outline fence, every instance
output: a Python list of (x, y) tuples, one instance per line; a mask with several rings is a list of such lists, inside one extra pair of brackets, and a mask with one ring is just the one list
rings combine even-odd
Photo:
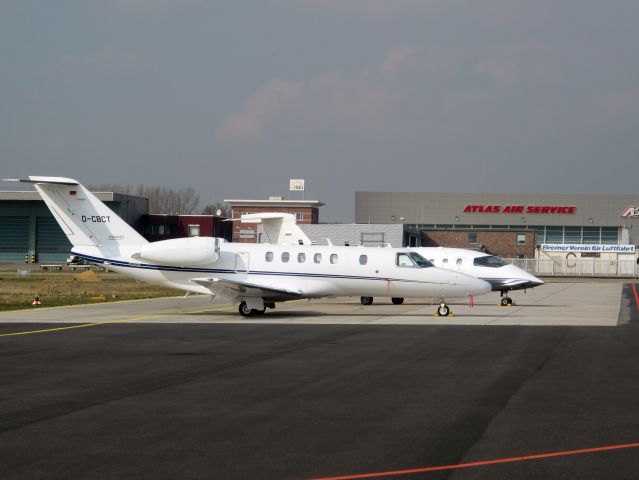
[(538, 259), (509, 259), (508, 261), (533, 274), (539, 276), (610, 277), (618, 277), (639, 278), (639, 265), (637, 265), (636, 259), (610, 260), (606, 260), (591, 258), (560, 259), (550, 258), (540, 258)]

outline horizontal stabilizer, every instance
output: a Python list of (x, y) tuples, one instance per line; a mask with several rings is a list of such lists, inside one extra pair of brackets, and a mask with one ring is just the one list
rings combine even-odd
[(3, 179), (3, 181), (12, 182), (29, 183), (33, 184), (40, 183), (52, 184), (63, 185), (79, 185), (79, 182), (73, 179), (61, 177), (35, 176), (30, 176), (26, 179)]

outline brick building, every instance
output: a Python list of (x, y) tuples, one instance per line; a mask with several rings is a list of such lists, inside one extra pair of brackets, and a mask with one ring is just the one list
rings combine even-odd
[(426, 247), (441, 246), (481, 250), (505, 258), (534, 258), (536, 246), (535, 232), (527, 230), (511, 230), (505, 231), (470, 229), (456, 229), (454, 230), (422, 230), (422, 236), (421, 245)]
[[(319, 207), (325, 205), (317, 200), (286, 200), (281, 197), (271, 197), (267, 200), (233, 199), (226, 199), (223, 201), (231, 206), (231, 218), (240, 218), (242, 214), (251, 213), (261, 213), (270, 212), (295, 214), (297, 223), (300, 224), (317, 224), (319, 220)], [(236, 220), (233, 224), (232, 242), (259, 243), (257, 224), (246, 224)]]
[(150, 241), (156, 241), (193, 236), (206, 236), (224, 238), (229, 242), (231, 238), (231, 222), (225, 222), (226, 218), (212, 215), (177, 215), (155, 214), (144, 214), (141, 219), (144, 237)]

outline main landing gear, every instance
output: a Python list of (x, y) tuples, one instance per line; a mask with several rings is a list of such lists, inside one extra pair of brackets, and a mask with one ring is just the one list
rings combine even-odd
[(239, 306), (238, 310), (241, 315), (245, 317), (250, 317), (256, 315), (261, 315), (265, 314), (266, 306), (262, 309), (251, 309), (247, 304), (245, 301), (242, 301)]
[[(374, 297), (362, 296), (360, 299), (362, 305), (371, 305), (373, 302)], [(400, 297), (392, 297), (391, 299), (392, 303), (396, 305), (400, 305), (404, 302), (404, 298)]]
[(275, 302), (270, 301), (266, 301), (266, 302), (261, 299), (249, 298), (248, 301), (242, 301), (239, 305), (238, 310), (240, 314), (245, 317), (249, 317), (257, 315), (264, 315), (266, 308), (275, 309)]
[(508, 292), (508, 290), (503, 290), (500, 292), (501, 294), (500, 306), (513, 306), (513, 299), (507, 296)]
[(373, 297), (363, 296), (362, 296), (360, 300), (362, 305), (371, 305), (373, 302)]

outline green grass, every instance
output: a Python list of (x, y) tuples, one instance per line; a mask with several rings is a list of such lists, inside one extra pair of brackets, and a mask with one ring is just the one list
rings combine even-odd
[(125, 300), (181, 295), (181, 291), (139, 282), (129, 278), (113, 272), (97, 271), (93, 270), (86, 274), (67, 270), (46, 272), (33, 269), (27, 278), (18, 278), (15, 270), (0, 270), (0, 311), (30, 308), (36, 308), (31, 305), (37, 294), (43, 306), (58, 306), (80, 304), (111, 302)]

